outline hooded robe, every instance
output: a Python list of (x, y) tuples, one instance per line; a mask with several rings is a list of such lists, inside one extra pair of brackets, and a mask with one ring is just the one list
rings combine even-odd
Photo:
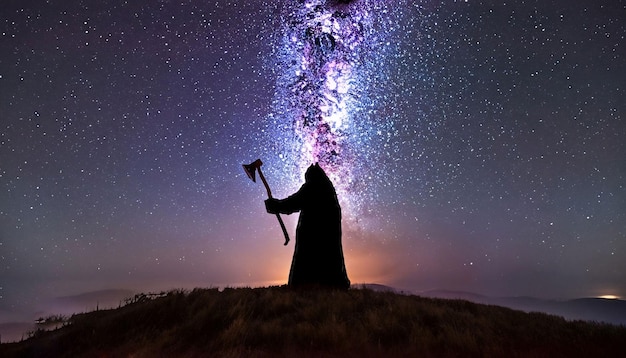
[(296, 193), (283, 200), (271, 199), (266, 200), (266, 208), (268, 212), (273, 214), (278, 213), (289, 214), (300, 211), (296, 234), (295, 249), (289, 276), (289, 286), (293, 287), (312, 286), (320, 286), (346, 289), (350, 286), (345, 267), (342, 249), (341, 236), (341, 211), (335, 190), (330, 180), (320, 166), (316, 163), (308, 168), (305, 175), (305, 182)]

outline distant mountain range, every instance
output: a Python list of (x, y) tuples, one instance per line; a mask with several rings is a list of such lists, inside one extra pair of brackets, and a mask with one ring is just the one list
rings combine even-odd
[(600, 322), (626, 326), (626, 301), (615, 299), (591, 298), (584, 298), (560, 301), (541, 299), (530, 297), (491, 297), (470, 292), (446, 290), (433, 290), (417, 292), (406, 291), (379, 284), (358, 284), (353, 287), (363, 287), (377, 291), (416, 295), (424, 297), (447, 299), (460, 299), (476, 303), (500, 306), (527, 312), (540, 312), (560, 316), (570, 320), (578, 320)]
[(414, 294), (424, 297), (451, 299), (461, 299), (477, 303), (501, 306), (528, 312), (541, 312), (561, 316), (569, 320), (580, 320), (602, 322), (626, 326), (626, 301), (615, 299), (591, 298), (584, 298), (562, 301), (541, 299), (530, 297), (491, 297), (468, 292), (441, 290), (432, 290), (430, 291), (418, 292)]
[(123, 304), (124, 299), (131, 298), (134, 294), (134, 292), (130, 290), (120, 289), (109, 289), (84, 293), (76, 295), (57, 297), (50, 302), (53, 307), (57, 307), (61, 309), (61, 312), (56, 312), (56, 314), (68, 314), (80, 312), (91, 311), (99, 309), (104, 309), (115, 308)]
[[(63, 315), (70, 316), (75, 313), (79, 313), (93, 311), (100, 309), (107, 309), (119, 307), (125, 299), (133, 296), (134, 292), (130, 290), (118, 289), (109, 289), (84, 293), (76, 295), (57, 297), (44, 304), (44, 311), (32, 313), (39, 316), (36, 318), (44, 318), (51, 315)], [(30, 322), (0, 322), (0, 342), (6, 342), (17, 341), (27, 337), (28, 332), (36, 330), (37, 326), (34, 320)]]

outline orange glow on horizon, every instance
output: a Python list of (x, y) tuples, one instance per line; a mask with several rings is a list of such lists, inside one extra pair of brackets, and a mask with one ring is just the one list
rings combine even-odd
[[(384, 259), (381, 255), (376, 255), (360, 250), (354, 250), (344, 251), (344, 257), (347, 273), (352, 284), (359, 283), (384, 283), (393, 278), (389, 265), (384, 263), (389, 261)], [(266, 260), (257, 274), (257, 278), (261, 278), (262, 284), (273, 285), (280, 285), (287, 284), (292, 257), (289, 255), (280, 255), (280, 257), (274, 257)]]
[(602, 296), (598, 296), (598, 298), (609, 299), (613, 300), (617, 300), (621, 298), (620, 297), (616, 295), (600, 295)]
[[(398, 261), (389, 258), (394, 254), (384, 245), (372, 245), (356, 240), (344, 239), (343, 246), (344, 260), (348, 276), (352, 284), (371, 283), (387, 284), (398, 276)], [(255, 285), (280, 285), (287, 284), (293, 253), (295, 241), (295, 239), (286, 247), (279, 245), (260, 245), (240, 255), (240, 262), (245, 262), (244, 267), (237, 267), (237, 277), (246, 278)]]

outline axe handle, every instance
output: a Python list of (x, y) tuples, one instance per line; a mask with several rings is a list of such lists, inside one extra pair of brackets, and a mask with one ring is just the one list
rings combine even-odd
[[(290, 240), (284, 223), (280, 215), (281, 214), (276, 213), (276, 216), (278, 220), (284, 235), (285, 239), (284, 245), (286, 246), (289, 242)], [(272, 194), (269, 186), (262, 172), (260, 167), (258, 167), (258, 172), (261, 179), (267, 191), (268, 197), (268, 198), (272, 198)]]
[(276, 216), (278, 220), (284, 235), (285, 239), (284, 245), (286, 246), (288, 244), (290, 240), (284, 223), (280, 215), (280, 214), (277, 213)]

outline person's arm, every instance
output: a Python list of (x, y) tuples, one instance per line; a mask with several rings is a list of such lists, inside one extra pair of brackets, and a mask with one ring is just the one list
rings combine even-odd
[(281, 213), (284, 214), (290, 214), (301, 210), (307, 190), (307, 186), (305, 183), (299, 190), (299, 191), (288, 197), (282, 200), (273, 198), (265, 200), (265, 204), (267, 212), (271, 214)]

